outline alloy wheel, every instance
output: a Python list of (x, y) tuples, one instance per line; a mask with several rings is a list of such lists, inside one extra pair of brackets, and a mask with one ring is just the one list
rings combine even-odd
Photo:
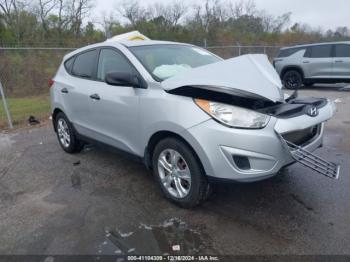
[(164, 149), (160, 154), (158, 158), (158, 173), (160, 177), (162, 184), (169, 194), (177, 198), (185, 198), (189, 194), (191, 187), (191, 173), (188, 165), (183, 157), (180, 153), (175, 150), (171, 149)]
[(70, 141), (71, 141), (69, 129), (67, 124), (65, 120), (61, 118), (60, 118), (57, 123), (57, 130), (59, 139), (61, 144), (66, 148), (68, 148), (70, 145)]
[(287, 73), (287, 74), (284, 80), (285, 84), (286, 87), (290, 89), (295, 89), (299, 87), (301, 83), (300, 82), (299, 76), (297, 74), (293, 73)]

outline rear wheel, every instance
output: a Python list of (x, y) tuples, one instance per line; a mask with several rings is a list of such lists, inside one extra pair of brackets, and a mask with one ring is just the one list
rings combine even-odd
[(153, 171), (165, 196), (173, 202), (183, 207), (188, 208), (193, 207), (201, 203), (207, 199), (211, 191), (211, 187), (207, 180), (201, 165), (191, 148), (183, 142), (174, 138), (166, 138), (158, 143), (154, 149), (152, 163), (153, 161)]
[(57, 133), (57, 137), (60, 145), (65, 152), (70, 153), (74, 153), (79, 152), (83, 149), (84, 143), (78, 139), (76, 134), (72, 125), (63, 112), (57, 114), (55, 118), (55, 125)]
[(290, 70), (286, 72), (285, 72), (282, 79), (283, 81), (284, 86), (288, 89), (294, 89), (292, 90), (299, 89), (303, 84), (303, 80), (301, 75), (298, 71), (294, 70)]

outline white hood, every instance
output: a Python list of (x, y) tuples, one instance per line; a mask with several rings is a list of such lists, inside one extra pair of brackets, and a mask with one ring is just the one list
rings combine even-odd
[(269, 61), (266, 55), (244, 55), (239, 57), (226, 60), (192, 69), (178, 74), (173, 77), (166, 79), (162, 83), (163, 88), (168, 91), (176, 89), (180, 87), (189, 86), (229, 93), (236, 94), (242, 94), (246, 93), (250, 96), (262, 97), (275, 102), (283, 100), (283, 95), (281, 90), (282, 84), (279, 76)]

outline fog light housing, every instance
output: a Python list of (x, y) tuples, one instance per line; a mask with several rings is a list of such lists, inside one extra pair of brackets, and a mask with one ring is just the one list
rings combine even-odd
[(233, 155), (233, 160), (237, 167), (242, 170), (250, 170), (251, 168), (250, 162), (248, 157), (236, 155)]

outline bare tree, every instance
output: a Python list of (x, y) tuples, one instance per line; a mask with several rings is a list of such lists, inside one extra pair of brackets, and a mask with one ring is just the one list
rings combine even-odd
[(255, 15), (257, 11), (255, 2), (254, 0), (250, 0), (246, 1), (241, 0), (238, 2), (234, 2), (234, 3), (230, 1), (228, 4), (228, 10), (232, 18), (236, 19), (244, 15), (251, 16)]
[(55, 8), (57, 6), (58, 2), (57, 0), (38, 0), (38, 12), (40, 20), (44, 33), (47, 33), (48, 29), (48, 25), (47, 18), (50, 12), (52, 12)]
[(130, 22), (132, 26), (136, 26), (137, 22), (144, 20), (145, 20), (149, 17), (149, 13), (144, 7), (140, 6), (139, 2), (135, 0), (131, 0), (133, 1), (124, 1), (120, 3), (118, 9), (117, 9), (120, 14)]
[(70, 21), (71, 23), (71, 30), (77, 37), (81, 32), (81, 28), (83, 20), (90, 12), (92, 8), (92, 0), (72, 0), (71, 2), (70, 11), (71, 17)]
[(8, 26), (9, 25), (10, 25), (12, 21), (12, 14), (16, 9), (17, 11), (17, 4), (16, 0), (0, 0), (0, 10), (2, 13), (4, 19)]
[(176, 1), (169, 4), (157, 3), (153, 5), (149, 6), (148, 11), (149, 16), (153, 19), (157, 18), (158, 17), (163, 17), (166, 22), (167, 22), (168, 26), (173, 26), (173, 27), (177, 26), (180, 21), (185, 15), (187, 11), (187, 6), (182, 2)]
[(220, 0), (216, 0), (212, 1), (210, 0), (206, 0), (205, 5), (204, 3), (204, 8), (202, 16), (202, 23), (204, 28), (204, 32), (209, 33), (209, 28), (213, 22), (217, 19), (217, 10), (220, 9), (216, 6), (219, 6)]
[(346, 27), (342, 26), (344, 27), (338, 27), (336, 28), (336, 32), (335, 32), (337, 36), (343, 37), (346, 38), (344, 37), (348, 37), (350, 36), (350, 32), (349, 28), (345, 26)]
[(108, 13), (104, 12), (102, 14), (102, 21), (98, 22), (99, 25), (103, 27), (103, 31), (105, 32), (105, 36), (107, 39), (113, 36), (112, 35), (111, 29), (115, 24), (119, 24), (119, 20), (118, 22), (112, 13), (106, 14)]
[(291, 12), (280, 15), (282, 16), (275, 17), (266, 13), (267, 12), (260, 12), (259, 17), (261, 17), (263, 26), (265, 32), (281, 32), (290, 22)]
[(11, 30), (15, 36), (15, 37), (18, 43), (19, 42), (22, 34), (23, 34), (23, 24), (25, 23), (21, 23), (21, 14), (29, 5), (29, 3), (25, 0), (0, 0), (0, 10), (3, 14), (3, 17), (6, 24)]

